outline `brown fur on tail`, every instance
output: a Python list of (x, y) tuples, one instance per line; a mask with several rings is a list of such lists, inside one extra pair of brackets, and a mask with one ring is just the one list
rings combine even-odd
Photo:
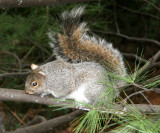
[[(62, 25), (63, 29), (63, 33), (62, 34), (58, 33), (58, 45), (54, 44), (50, 44), (55, 50), (56, 48), (55, 52), (57, 56), (62, 56), (67, 57), (72, 60), (81, 61), (87, 61), (96, 62), (102, 64), (102, 65), (107, 67), (107, 69), (111, 71), (121, 75), (121, 76), (125, 76), (126, 75), (126, 71), (124, 65), (124, 64), (121, 53), (116, 49), (113, 48), (111, 43), (109, 43), (99, 37), (90, 36), (87, 34), (88, 28), (86, 28), (86, 23), (82, 22), (81, 24), (80, 19), (82, 12), (83, 14), (84, 7), (80, 7), (78, 8), (73, 9), (69, 12), (65, 11), (61, 16)], [(49, 37), (53, 40), (54, 40), (53, 37)]]
[(91, 61), (101, 63), (103, 66), (104, 64), (111, 67), (110, 69), (114, 71), (114, 68), (119, 67), (120, 64), (118, 59), (107, 49), (103, 46), (98, 44), (95, 43), (97, 42), (93, 42), (90, 40), (86, 40), (82, 39), (83, 32), (82, 32), (80, 28), (79, 27), (69, 39), (65, 34), (58, 34), (58, 36), (59, 44), (64, 54), (68, 56), (69, 58), (73, 60), (84, 61)]

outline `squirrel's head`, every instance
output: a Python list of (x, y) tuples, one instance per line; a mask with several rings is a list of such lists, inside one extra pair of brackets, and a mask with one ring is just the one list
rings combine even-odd
[(32, 64), (31, 67), (32, 71), (30, 75), (28, 75), (25, 85), (25, 93), (30, 94), (35, 94), (42, 93), (44, 89), (44, 82), (46, 78), (46, 76), (45, 72), (42, 71), (38, 65)]

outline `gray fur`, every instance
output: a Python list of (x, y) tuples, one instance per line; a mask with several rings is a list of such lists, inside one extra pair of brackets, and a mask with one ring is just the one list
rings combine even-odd
[[(99, 63), (87, 62), (79, 63), (75, 64), (67, 63), (66, 61), (62, 60), (58, 60), (56, 61), (50, 62), (39, 67), (38, 69), (41, 69), (42, 72), (46, 74), (46, 78), (39, 88), (35, 89), (34, 94), (51, 94), (55, 97), (60, 98), (72, 99), (77, 101), (77, 96), (71, 95), (71, 93), (80, 89), (81, 89), (85, 90), (80, 95), (84, 95), (84, 98), (82, 98), (78, 99), (79, 102), (83, 102), (93, 104), (96, 98), (105, 91), (106, 85), (100, 83), (105, 75), (105, 79), (106, 78), (104, 66), (103, 68)], [(29, 81), (26, 81), (26, 89), (31, 89), (31, 86), (29, 85)], [(84, 85), (84, 88), (81, 87)]]

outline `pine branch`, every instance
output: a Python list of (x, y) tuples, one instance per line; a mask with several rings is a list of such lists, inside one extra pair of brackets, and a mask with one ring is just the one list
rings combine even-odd
[[(60, 105), (69, 105), (73, 106), (73, 103), (62, 101), (56, 101), (52, 99), (54, 97), (48, 96), (41, 97), (40, 95), (32, 95), (24, 94), (26, 93), (22, 90), (8, 89), (4, 88), (0, 88), (0, 101), (8, 101), (23, 102), (27, 102), (40, 104), (49, 105), (55, 105), (53, 106)], [(131, 107), (135, 107), (139, 111), (148, 113), (153, 112), (152, 108), (153, 110), (154, 108), (154, 112), (160, 113), (160, 106), (156, 105), (155, 105), (137, 104), (124, 106), (120, 104), (116, 104), (113, 109), (109, 109), (105, 108), (101, 109), (105, 111), (105, 112), (112, 113), (116, 113), (121, 112), (119, 113), (132, 112)], [(81, 109), (83, 110), (90, 110), (93, 108), (86, 107), (84, 108)], [(71, 108), (80, 109), (76, 106), (75, 106)]]
[(99, 0), (0, 0), (0, 8), (6, 8), (21, 7), (27, 7), (42, 6), (54, 6), (60, 4), (68, 3), (81, 2), (97, 1)]

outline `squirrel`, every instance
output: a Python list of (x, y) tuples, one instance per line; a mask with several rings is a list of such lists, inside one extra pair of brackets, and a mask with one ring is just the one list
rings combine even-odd
[[(54, 32), (52, 31), (49, 32), (48, 35), (51, 41), (49, 44), (53, 49), (53, 54), (56, 56), (57, 60), (50, 62), (40, 66), (33, 64), (31, 66), (32, 71), (30, 75), (28, 75), (25, 85), (25, 92), (28, 94), (41, 94), (43, 95), (50, 94), (57, 98), (72, 99), (76, 101), (91, 104), (93, 104), (100, 95), (107, 89), (107, 85), (101, 82), (104, 76), (106, 82), (111, 82), (110, 76), (105, 73), (105, 71), (114, 73), (123, 77), (126, 77), (127, 74), (122, 55), (117, 49), (113, 48), (112, 44), (107, 42), (99, 37), (92, 36), (88, 34), (88, 29), (85, 22), (80, 21), (82, 15), (84, 11), (84, 7), (73, 8), (71, 11), (65, 11), (60, 15), (63, 33), (58, 33), (56, 37)], [(121, 87), (125, 85), (124, 81), (117, 80), (114, 84), (115, 88)], [(116, 90), (116, 97), (118, 93), (119, 95), (119, 90)], [(67, 61), (71, 60), (72, 62)]]

